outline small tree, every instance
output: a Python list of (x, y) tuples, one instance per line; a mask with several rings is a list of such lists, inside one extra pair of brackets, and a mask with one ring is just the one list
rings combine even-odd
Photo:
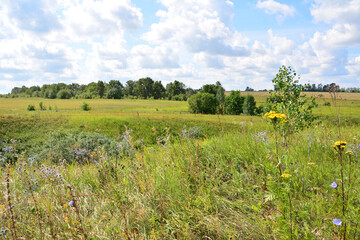
[(194, 95), (193, 95), (188, 99), (189, 107), (189, 111), (192, 113), (215, 114), (218, 106), (218, 103), (216, 98), (215, 95), (208, 93), (198, 93)]
[(120, 89), (116, 88), (111, 88), (107, 93), (106, 98), (109, 99), (121, 99), (122, 97), (122, 91)]
[(245, 98), (240, 95), (240, 91), (231, 91), (230, 95), (225, 97), (225, 110), (226, 114), (234, 115), (238, 115), (242, 113), (243, 111), (243, 107), (244, 99)]
[(68, 90), (62, 89), (64, 90), (60, 90), (57, 95), (57, 98), (60, 99), (69, 99), (71, 98), (71, 94), (69, 90)]
[(244, 114), (253, 115), (255, 114), (256, 106), (256, 102), (254, 96), (250, 95), (247, 95), (244, 100), (243, 111)]
[(92, 109), (91, 108), (89, 104), (85, 102), (81, 105), (81, 109), (84, 111), (88, 111)]
[(317, 106), (314, 97), (306, 98), (306, 95), (301, 93), (305, 90), (304, 86), (298, 85), (300, 77), (296, 73), (291, 67), (282, 66), (276, 76), (272, 81), (275, 87), (275, 91), (270, 92), (271, 95), (269, 99), (267, 99), (266, 111), (272, 110), (278, 112), (286, 114), (287, 118), (287, 124), (285, 125), (285, 129), (288, 134), (299, 131), (305, 128), (310, 126), (315, 121), (316, 117), (312, 113), (312, 109)]

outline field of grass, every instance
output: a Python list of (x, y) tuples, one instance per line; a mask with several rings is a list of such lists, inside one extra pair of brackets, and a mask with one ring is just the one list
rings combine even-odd
[[(1, 175), (0, 210), (1, 237), (11, 239), (282, 239), (360, 239), (360, 187), (359, 183), (360, 167), (360, 94), (340, 94), (338, 102), (340, 122), (338, 127), (334, 104), (326, 92), (317, 99), (319, 106), (315, 112), (322, 122), (284, 139), (272, 127), (270, 122), (258, 116), (233, 116), (189, 114), (186, 102), (143, 100), (57, 100), (26, 98), (0, 99), (0, 137), (3, 145), (0, 152)], [(251, 92), (259, 103), (264, 103), (268, 93)], [(80, 105), (86, 101), (92, 109), (88, 112), (82, 111)], [(345, 149), (333, 145), (337, 140), (347, 141)], [(37, 111), (26, 111), (29, 104), (36, 106)], [(39, 102), (46, 106), (47, 110), (39, 111)]]

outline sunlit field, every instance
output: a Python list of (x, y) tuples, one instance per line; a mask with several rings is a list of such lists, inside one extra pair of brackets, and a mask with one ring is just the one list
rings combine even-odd
[[(2, 167), (0, 205), (2, 235), (8, 239), (341, 239), (360, 239), (359, 193), (360, 155), (360, 93), (339, 93), (337, 97), (338, 115), (329, 93), (305, 93), (317, 97), (318, 108), (313, 111), (319, 117), (315, 125), (298, 133), (283, 137), (273, 126), (280, 123), (258, 116), (203, 115), (189, 113), (187, 102), (156, 100), (139, 100), (71, 99), (67, 100), (32, 98), (0, 98), (0, 137), (2, 141), (0, 161)], [(265, 103), (268, 92), (248, 92), (254, 95), (258, 105)], [(80, 106), (85, 102), (89, 104), (91, 111), (83, 111)], [(35, 111), (26, 110), (30, 104), (35, 106)], [(47, 109), (41, 111), (39, 106), (40, 101)]]

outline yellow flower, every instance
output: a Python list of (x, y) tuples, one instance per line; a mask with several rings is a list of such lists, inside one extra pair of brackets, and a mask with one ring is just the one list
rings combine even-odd
[(69, 223), (69, 221), (68, 217), (65, 217), (65, 222), (68, 223)]
[(286, 174), (282, 174), (281, 177), (286, 179), (292, 177), (292, 175), (290, 174), (284, 173)]
[(271, 112), (266, 113), (263, 118), (265, 119), (268, 118), (273, 120), (282, 119), (284, 122), (285, 120), (283, 119), (286, 119), (286, 115), (282, 113), (278, 113), (274, 111), (269, 111)]
[(308, 165), (317, 165), (313, 162), (308, 162)]
[(345, 147), (347, 144), (347, 142), (343, 141), (337, 141), (333, 144), (335, 145), (332, 145), (333, 148), (341, 150), (341, 151), (345, 149)]

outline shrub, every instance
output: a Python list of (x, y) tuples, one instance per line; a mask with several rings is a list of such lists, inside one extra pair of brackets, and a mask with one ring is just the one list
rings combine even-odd
[(271, 95), (267, 102), (266, 110), (267, 112), (271, 110), (278, 112), (284, 113), (288, 116), (286, 130), (287, 134), (290, 134), (311, 126), (316, 119), (316, 118), (312, 113), (312, 109), (317, 106), (316, 102), (314, 97), (306, 98), (306, 95), (302, 93), (305, 89), (305, 87), (298, 84), (300, 78), (290, 67), (282, 66), (276, 76), (272, 81), (275, 87), (275, 91), (270, 92)]
[(218, 102), (214, 94), (206, 93), (198, 93), (194, 95), (193, 95), (188, 99), (189, 107), (189, 111), (192, 113), (215, 114), (216, 110), (218, 106)]
[(250, 95), (247, 95), (244, 100), (243, 111), (244, 114), (253, 115), (255, 114), (256, 106), (256, 102), (254, 96)]
[(89, 104), (85, 102), (81, 105), (81, 109), (84, 111), (88, 111), (92, 109), (91, 108)]
[(27, 108), (28, 111), (35, 111), (35, 107), (36, 106), (29, 104)]
[(45, 109), (46, 111), (46, 106), (43, 105), (43, 102), (40, 102), (39, 105), (40, 110), (44, 111)]
[(122, 91), (120, 89), (116, 88), (111, 88), (108, 92), (106, 96), (107, 99), (121, 99), (122, 97)]
[(172, 98), (172, 100), (179, 101), (186, 101), (187, 99), (187, 95), (185, 94), (177, 94), (179, 95), (174, 95)]
[(240, 95), (240, 91), (231, 91), (230, 95), (225, 98), (225, 110), (226, 114), (237, 115), (241, 114), (243, 111), (243, 107), (244, 99), (245, 98)]
[(60, 99), (69, 99), (71, 98), (71, 94), (69, 90), (63, 89), (64, 90), (60, 90), (57, 95), (57, 98)]

